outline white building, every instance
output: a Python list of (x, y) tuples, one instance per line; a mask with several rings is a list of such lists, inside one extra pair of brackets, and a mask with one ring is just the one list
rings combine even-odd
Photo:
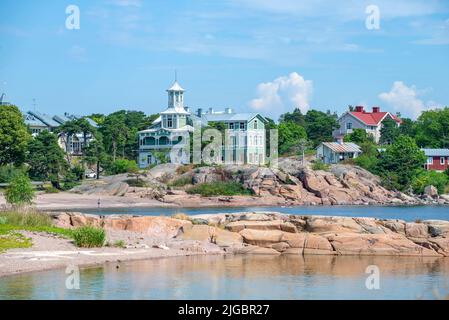
[(379, 107), (373, 107), (372, 112), (365, 111), (363, 106), (357, 106), (354, 111), (348, 111), (343, 114), (338, 120), (341, 127), (333, 132), (333, 136), (336, 138), (348, 134), (352, 133), (355, 128), (364, 129), (368, 134), (372, 135), (377, 143), (379, 142), (381, 136), (380, 131), (382, 127), (382, 123), (385, 119), (390, 118), (394, 120), (399, 127), (402, 121), (398, 117), (394, 115), (389, 112), (381, 112)]

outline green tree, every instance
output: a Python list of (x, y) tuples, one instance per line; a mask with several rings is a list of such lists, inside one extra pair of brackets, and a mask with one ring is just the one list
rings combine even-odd
[(278, 150), (281, 155), (294, 152), (296, 154), (299, 150), (299, 143), (301, 139), (306, 139), (307, 135), (305, 129), (301, 126), (293, 122), (281, 122), (278, 127), (278, 142), (279, 146)]
[(0, 108), (0, 165), (10, 164), (21, 165), (25, 160), (27, 147), (28, 143), (31, 139), (31, 135), (26, 126), (22, 114), (16, 106), (12, 105), (2, 105)]
[(381, 136), (380, 139), (380, 143), (383, 144), (390, 144), (394, 143), (395, 139), (399, 136), (400, 132), (396, 122), (392, 119), (388, 117), (382, 123), (382, 127), (380, 131)]
[(30, 180), (27, 175), (21, 173), (14, 176), (5, 192), (5, 198), (7, 203), (11, 204), (15, 206), (20, 206), (24, 205), (31, 204), (34, 197), (34, 190)]
[(415, 137), (416, 135), (416, 126), (414, 121), (408, 118), (401, 118), (402, 122), (399, 128), (399, 133), (403, 135), (407, 135), (411, 137)]
[(45, 130), (35, 137), (29, 144), (28, 151), (29, 151), (28, 155), (27, 162), (30, 167), (29, 172), (31, 178), (45, 181), (49, 179), (55, 188), (60, 188), (60, 180), (67, 172), (69, 166), (64, 157), (64, 151), (60, 148), (56, 135)]
[(417, 176), (426, 160), (426, 157), (423, 151), (421, 151), (412, 137), (401, 135), (396, 138), (394, 143), (386, 148), (386, 151), (382, 153), (379, 160), (378, 169), (386, 186), (392, 189), (395, 189), (403, 191), (409, 188), (413, 179)]
[(346, 142), (352, 142), (358, 144), (369, 143), (369, 142), (373, 143), (374, 141), (372, 135), (368, 134), (365, 129), (355, 128), (351, 134), (347, 134), (344, 138), (345, 143)]
[(291, 122), (295, 123), (300, 126), (305, 127), (306, 123), (305, 117), (299, 108), (295, 108), (292, 113), (290, 113), (288, 112), (280, 116), (279, 122)]
[(87, 164), (96, 166), (96, 178), (99, 179), (100, 177), (100, 170), (101, 166), (107, 163), (107, 155), (105, 151), (104, 146), (102, 139), (102, 135), (98, 133), (96, 136), (95, 140), (91, 141), (87, 147), (85, 154), (83, 159)]
[(416, 123), (416, 140), (419, 146), (423, 147), (434, 148), (449, 148), (449, 107), (444, 107), (446, 108), (426, 111), (421, 114)]
[(309, 110), (305, 116), (305, 127), (308, 139), (313, 142), (314, 146), (316, 146), (320, 143), (324, 141), (332, 141), (333, 139), (332, 134), (334, 130), (340, 128), (336, 117), (329, 112), (327, 113), (315, 110)]

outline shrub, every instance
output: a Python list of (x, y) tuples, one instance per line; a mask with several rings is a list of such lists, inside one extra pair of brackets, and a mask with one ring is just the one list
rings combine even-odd
[(62, 185), (61, 190), (65, 191), (70, 190), (79, 185), (81, 184), (79, 182), (71, 181), (67, 181)]
[(190, 171), (193, 169), (193, 165), (184, 165), (182, 166), (181, 166), (176, 169), (176, 173), (179, 175), (181, 175)]
[(34, 190), (30, 180), (27, 175), (23, 174), (24, 173), (20, 173), (14, 176), (5, 192), (5, 197), (7, 202), (13, 205), (18, 205), (18, 206), (27, 204), (31, 204), (34, 197)]
[(253, 193), (249, 190), (244, 188), (240, 183), (234, 182), (223, 182), (219, 181), (219, 182), (208, 183), (204, 183), (193, 186), (187, 190), (187, 193), (192, 194), (199, 194), (206, 197), (211, 196), (217, 196), (224, 195), (228, 196), (237, 195), (250, 195)]
[(24, 170), (20, 168), (18, 168), (12, 165), (7, 165), (3, 166), (0, 166), (0, 183), (8, 183), (18, 174), (24, 173)]
[(75, 179), (79, 181), (84, 179), (85, 171), (84, 167), (78, 164), (71, 169), (71, 172), (75, 178)]
[(447, 185), (449, 185), (449, 178), (443, 173), (432, 171), (422, 171), (414, 178), (411, 184), (414, 192), (418, 194), (423, 194), (425, 186), (431, 185), (435, 186), (440, 194), (443, 194)]
[(358, 157), (354, 159), (354, 163), (359, 166), (373, 173), (375, 172), (378, 162), (378, 158), (374, 156), (370, 156), (363, 154)]
[(73, 236), (76, 246), (79, 247), (89, 248), (96, 247), (102, 247), (104, 244), (106, 236), (104, 230), (99, 228), (95, 228), (90, 226), (87, 226), (78, 228), (73, 231)]
[(133, 172), (138, 169), (138, 167), (136, 161), (132, 160), (124, 159), (118, 159), (113, 162), (112, 163), (108, 169), (108, 173), (111, 174), (120, 174), (124, 173)]
[(329, 165), (325, 164), (320, 160), (316, 160), (312, 165), (312, 170), (316, 171), (320, 170), (324, 170), (325, 171), (329, 170)]
[(132, 179), (128, 179), (124, 181), (130, 186), (133, 187), (138, 187), (145, 188), (149, 186), (147, 182), (143, 180)]
[(182, 176), (184, 177), (180, 177), (169, 183), (168, 182), (168, 186), (175, 187), (180, 187), (192, 184), (193, 182), (193, 177), (191, 176)]
[(58, 192), (60, 191), (56, 188), (52, 186), (48, 187), (47, 187), (44, 189), (45, 193), (50, 194), (60, 193)]
[(126, 246), (125, 241), (123, 240), (118, 240), (114, 242), (113, 246), (119, 248), (125, 248)]

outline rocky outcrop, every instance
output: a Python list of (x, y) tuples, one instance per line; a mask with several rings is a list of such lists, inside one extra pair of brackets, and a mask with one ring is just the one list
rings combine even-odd
[(71, 213), (54, 214), (54, 225), (71, 228), (89, 225), (116, 231), (130, 232), (154, 239), (167, 241), (167, 245), (197, 252), (224, 252), (258, 254), (340, 255), (432, 256), (437, 257), (449, 257), (449, 221), (439, 220), (428, 220), (420, 222), (407, 222), (400, 220), (384, 220), (376, 218), (321, 216), (287, 215), (274, 212), (243, 212), (230, 214), (189, 216), (182, 216), (186, 220), (163, 217), (119, 215), (105, 216)]

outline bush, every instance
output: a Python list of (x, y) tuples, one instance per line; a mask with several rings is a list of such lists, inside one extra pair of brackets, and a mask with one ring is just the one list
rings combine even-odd
[(191, 185), (193, 182), (193, 177), (191, 176), (183, 176), (185, 177), (180, 177), (169, 183), (168, 182), (168, 186), (175, 187), (182, 187), (187, 185)]
[(188, 189), (186, 193), (193, 194), (199, 194), (206, 197), (211, 196), (218, 196), (223, 195), (227, 196), (240, 195), (250, 195), (253, 193), (249, 190), (244, 188), (240, 183), (234, 182), (223, 182), (219, 182), (209, 183), (204, 183), (196, 185)]
[(373, 173), (375, 172), (378, 162), (378, 158), (374, 156), (370, 156), (363, 154), (358, 157), (354, 159), (354, 163), (359, 166)]
[(113, 246), (119, 248), (125, 248), (126, 246), (126, 244), (124, 240), (118, 240), (114, 242)]
[(85, 171), (84, 167), (78, 164), (71, 169), (71, 172), (76, 180), (79, 181), (84, 179)]
[(13, 205), (19, 205), (31, 204), (34, 197), (34, 190), (30, 180), (27, 175), (23, 174), (24, 173), (20, 173), (14, 176), (5, 192), (5, 197), (7, 202)]
[(108, 173), (113, 175), (115, 174), (119, 174), (131, 172), (138, 170), (138, 167), (136, 161), (132, 160), (124, 159), (117, 159), (110, 165), (108, 169)]
[(81, 184), (79, 182), (71, 181), (66, 181), (66, 183), (65, 181), (61, 187), (62, 192), (63, 191), (67, 191), (72, 189)]
[(60, 193), (58, 192), (60, 191), (56, 188), (52, 186), (48, 187), (47, 187), (44, 189), (45, 193), (50, 194)]
[(106, 236), (103, 229), (87, 226), (78, 228), (73, 231), (73, 236), (75, 243), (77, 247), (91, 248), (96, 247), (102, 247), (104, 244)]
[(438, 172), (434, 171), (423, 171), (417, 175), (413, 180), (411, 185), (415, 193), (420, 194), (424, 193), (424, 188), (429, 185), (435, 186), (438, 190), (439, 194), (443, 194), (447, 185), (449, 185), (449, 178), (443, 173)]
[(193, 165), (185, 165), (181, 166), (176, 169), (176, 173), (179, 175), (181, 175), (185, 173), (189, 172), (193, 169)]
[(143, 180), (132, 179), (128, 179), (124, 181), (128, 184), (128, 185), (132, 187), (136, 187), (145, 188), (149, 186), (147, 182)]
[(326, 164), (325, 164), (320, 160), (316, 160), (312, 165), (312, 170), (316, 171), (321, 170), (328, 171), (330, 166)]
[(22, 173), (23, 175), (24, 171), (24, 170), (20, 168), (18, 168), (12, 165), (7, 165), (3, 166), (0, 166), (0, 183), (8, 183), (17, 175)]

